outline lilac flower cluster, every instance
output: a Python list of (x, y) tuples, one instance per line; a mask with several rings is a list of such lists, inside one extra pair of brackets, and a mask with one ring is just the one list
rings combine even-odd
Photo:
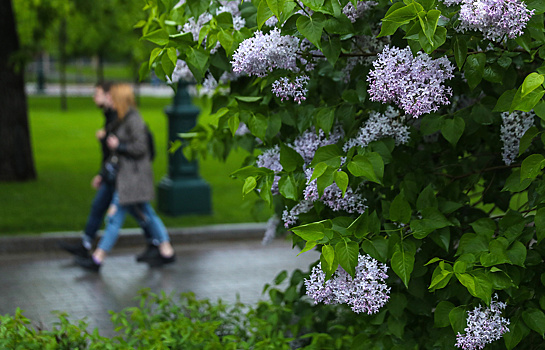
[(496, 300), (492, 300), (489, 308), (482, 308), (480, 305), (472, 311), (468, 312), (467, 323), (464, 334), (457, 333), (457, 339), (456, 346), (465, 350), (483, 349), (485, 345), (501, 338), (503, 334), (509, 331), (508, 325), (510, 324), (508, 319), (501, 317), (502, 310), (506, 307), (505, 303), (497, 301), (497, 295), (494, 296)]
[[(335, 182), (333, 184), (324, 189), (324, 194), (320, 197), (318, 191), (316, 178), (309, 182), (303, 193), (305, 200), (311, 201), (315, 201), (319, 200), (334, 211), (338, 211), (342, 210), (351, 213), (363, 214), (367, 208), (365, 204), (367, 198), (363, 198), (360, 193), (355, 193), (353, 189), (348, 187), (343, 198), (342, 191)], [(313, 171), (312, 169), (306, 169), (305, 172), (308, 181), (311, 178)]]
[(269, 219), (266, 224), (266, 228), (263, 239), (262, 240), (262, 245), (266, 245), (273, 241), (276, 235), (276, 231), (279, 224), (280, 224), (280, 220), (278, 216), (276, 214), (269, 218)]
[(377, 5), (378, 3), (374, 1), (367, 1), (359, 0), (355, 6), (349, 1), (345, 6), (342, 11), (350, 20), (353, 23), (359, 18), (363, 17), (364, 12)]
[[(513, 39), (523, 34), (526, 25), (536, 10), (528, 10), (524, 2), (517, 0), (463, 0), (459, 14), (460, 24), (457, 30), (461, 32), (469, 31), (473, 30), (482, 32), (485, 38), (494, 41), (499, 41), (505, 36)], [(445, 4), (452, 4), (456, 1), (449, 1)]]
[(368, 90), (372, 101), (380, 101), (384, 103), (393, 102), (407, 113), (415, 117), (438, 110), (440, 106), (449, 104), (449, 98), (452, 94), (452, 89), (443, 85), (446, 80), (452, 78), (454, 67), (445, 56), (435, 60), (425, 53), (420, 52), (414, 58), (409, 48), (402, 49), (386, 46), (373, 63), (374, 69), (369, 74), (367, 80), (371, 83)]
[(170, 79), (167, 75), (167, 81), (170, 83), (176, 83), (181, 80), (190, 82), (195, 80), (193, 75), (185, 61), (178, 59), (171, 78)]
[(388, 277), (386, 272), (388, 268), (385, 264), (380, 263), (368, 255), (359, 255), (354, 278), (353, 278), (340, 266), (330, 280), (325, 281), (325, 274), (322, 270), (320, 264), (312, 269), (309, 279), (304, 280), (307, 291), (307, 295), (313, 299), (316, 304), (320, 302), (327, 304), (346, 304), (350, 306), (353, 311), (357, 313), (364, 312), (371, 314), (378, 312), (380, 308), (384, 306), (389, 299), (390, 288), (386, 285), (385, 281)]
[(535, 114), (532, 112), (528, 112), (514, 111), (513, 113), (503, 112), (501, 116), (503, 120), (500, 137), (503, 143), (503, 160), (506, 165), (512, 164), (518, 155), (519, 151), (520, 139), (525, 133), (534, 123), (534, 118)]
[(283, 101), (284, 99), (289, 100), (290, 97), (299, 104), (306, 99), (306, 94), (308, 91), (306, 87), (310, 79), (307, 75), (297, 76), (294, 81), (291, 80), (286, 77), (283, 77), (275, 81), (272, 85), (272, 92)]
[(231, 62), (233, 67), (233, 71), (237, 73), (245, 73), (251, 76), (255, 75), (262, 78), (274, 69), (286, 69), (295, 72), (299, 71), (296, 64), (298, 48), (299, 48), (299, 39), (291, 35), (282, 36), (278, 28), (274, 28), (270, 33), (264, 34), (260, 31), (256, 32), (254, 37), (244, 40), (237, 49), (233, 55), (233, 59)]
[[(272, 170), (276, 173), (282, 172), (283, 168), (280, 162), (280, 148), (277, 144), (274, 147), (266, 150), (261, 154), (257, 157), (256, 164), (259, 167), (264, 167), (268, 169)], [(279, 194), (278, 185), (278, 181), (280, 180), (280, 176), (275, 176), (271, 189), (273, 194)]]
[(377, 140), (388, 137), (394, 138), (396, 145), (408, 143), (410, 135), (408, 126), (404, 125), (399, 119), (399, 112), (389, 106), (383, 115), (376, 112), (371, 112), (369, 118), (359, 130), (356, 136), (345, 143), (342, 149), (346, 152), (353, 147), (365, 147), (370, 143)]
[(312, 201), (303, 200), (298, 203), (292, 208), (290, 210), (286, 207), (282, 215), (282, 220), (284, 223), (284, 227), (288, 228), (296, 223), (298, 219), (300, 214), (306, 213), (310, 211), (314, 206)]

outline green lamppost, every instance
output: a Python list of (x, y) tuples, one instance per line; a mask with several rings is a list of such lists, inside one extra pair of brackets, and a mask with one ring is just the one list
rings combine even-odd
[[(209, 184), (198, 175), (198, 161), (189, 161), (179, 148), (173, 153), (169, 152), (168, 165), (168, 174), (163, 177), (158, 186), (157, 196), (159, 210), (169, 215), (175, 216), (189, 214), (211, 214), (211, 190)], [(189, 83), (180, 81), (172, 105), (166, 107), (165, 112), (168, 118), (168, 128), (169, 144), (180, 139), (179, 134), (188, 132), (194, 127), (200, 110), (192, 104), (191, 97), (188, 92)]]

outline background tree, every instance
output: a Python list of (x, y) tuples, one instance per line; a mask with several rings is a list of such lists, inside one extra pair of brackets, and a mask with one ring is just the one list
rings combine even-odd
[(19, 52), (20, 47), (16, 27), (16, 23), (12, 7), (11, 0), (1, 0), (0, 5), (0, 27), (4, 38), (0, 56), (0, 181), (21, 181), (34, 179), (36, 177), (31, 148), (23, 72), (23, 65), (18, 63), (14, 56)]

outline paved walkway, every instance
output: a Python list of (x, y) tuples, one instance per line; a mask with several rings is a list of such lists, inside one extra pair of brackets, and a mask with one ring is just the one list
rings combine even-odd
[(25, 314), (34, 324), (49, 328), (57, 318), (51, 311), (66, 311), (72, 320), (87, 318), (90, 329), (98, 328), (102, 336), (113, 336), (113, 329), (108, 310), (119, 311), (126, 307), (136, 305), (135, 297), (139, 289), (149, 287), (155, 293), (162, 291), (178, 294), (185, 291), (193, 291), (199, 299), (207, 298), (214, 301), (220, 298), (227, 302), (234, 302), (238, 293), (242, 302), (252, 303), (265, 298), (261, 293), (265, 283), (271, 283), (276, 275), (283, 270), (290, 272), (298, 268), (306, 272), (310, 264), (318, 259), (318, 252), (308, 252), (297, 256), (299, 250), (293, 249), (288, 241), (277, 239), (264, 247), (259, 239), (198, 242), (187, 244), (176, 244), (177, 263), (160, 268), (152, 268), (135, 262), (135, 256), (141, 248), (128, 247), (116, 249), (107, 259), (100, 273), (87, 272), (75, 264), (71, 256), (61, 251), (47, 251), (38, 253), (0, 254), (0, 314), (13, 314), (17, 306), (23, 309)]

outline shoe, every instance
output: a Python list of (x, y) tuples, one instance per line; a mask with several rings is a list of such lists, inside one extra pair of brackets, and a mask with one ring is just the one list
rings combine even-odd
[(76, 244), (68, 243), (63, 241), (59, 241), (58, 246), (71, 254), (75, 255), (77, 257), (81, 257), (85, 258), (90, 257), (90, 251), (84, 247), (82, 243), (80, 242)]
[(84, 257), (76, 256), (75, 260), (77, 264), (84, 268), (94, 272), (98, 272), (101, 266), (101, 264), (97, 264), (93, 259), (91, 256), (87, 257)]
[(152, 244), (148, 244), (146, 250), (142, 253), (138, 255), (137, 254), (136, 261), (139, 262), (145, 262), (159, 258), (160, 256), (159, 248), (156, 246)]
[(160, 267), (164, 265), (172, 263), (176, 261), (176, 257), (175, 254), (170, 257), (165, 257), (159, 254), (158, 256), (152, 259), (148, 259), (146, 262), (148, 263), (150, 267)]

